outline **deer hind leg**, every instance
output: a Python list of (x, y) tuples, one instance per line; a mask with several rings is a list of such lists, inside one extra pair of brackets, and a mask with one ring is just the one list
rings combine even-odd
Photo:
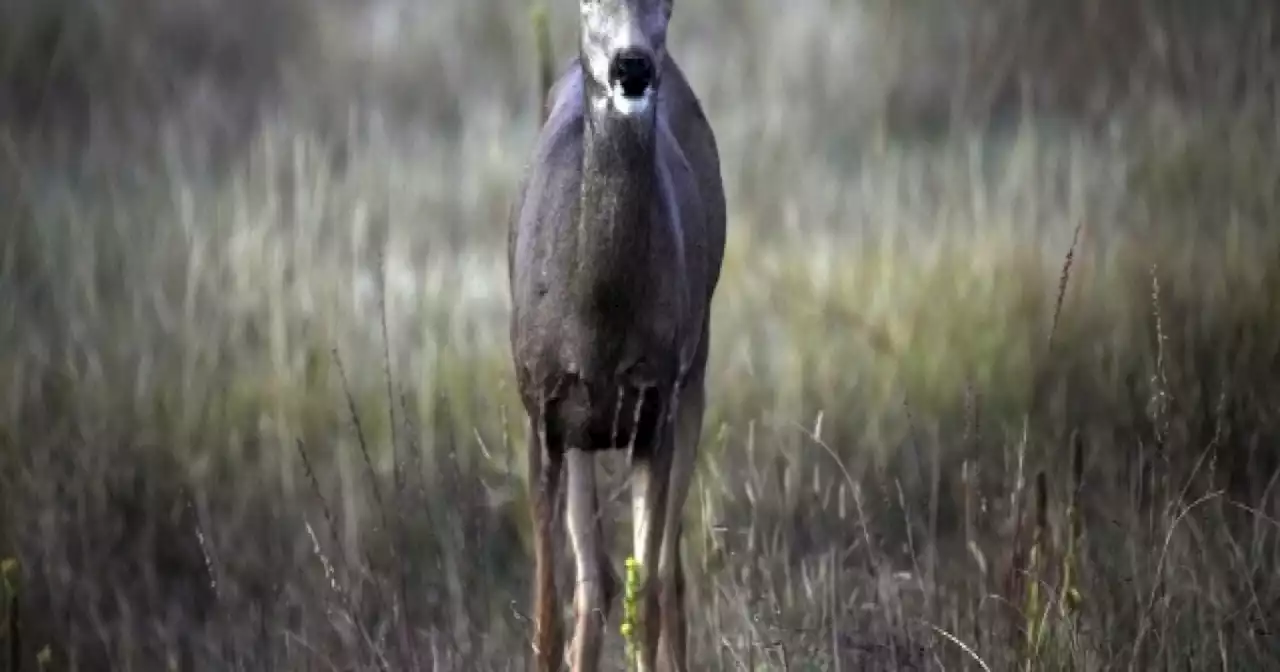
[(654, 445), (645, 450), (634, 451), (631, 478), (634, 552), (640, 572), (641, 584), (636, 604), (639, 652), (638, 672), (651, 672), (655, 667), (661, 630), (659, 602), (661, 580), (657, 575), (666, 513), (671, 462), (674, 447), (672, 423), (664, 420)]
[(534, 420), (530, 433), (528, 449), (528, 459), (535, 558), (534, 585), (534, 671), (539, 672), (559, 672), (563, 659), (563, 639), (559, 605), (554, 574), (555, 557), (553, 536), (555, 527), (563, 453), (554, 436), (548, 438), (543, 419)]
[(572, 447), (567, 454), (568, 479), (567, 508), (567, 524), (575, 557), (576, 573), (575, 604), (575, 627), (571, 657), (571, 669), (577, 671), (592, 671), (598, 669), (605, 622), (609, 615), (614, 590), (612, 573), (603, 548), (603, 537), (599, 514), (594, 461), (589, 453)]
[(608, 553), (608, 543), (603, 534), (602, 515), (598, 495), (598, 488), (592, 493), (596, 512), (596, 534), (600, 540), (598, 558), (598, 567), (604, 602), (604, 614), (606, 622), (610, 619), (621, 584), (619, 577), (613, 566)]
[(687, 636), (688, 623), (685, 617), (685, 577), (681, 559), (682, 525), (684, 507), (695, 469), (704, 408), (704, 391), (701, 382), (690, 384), (682, 393), (675, 421), (673, 454), (658, 572), (661, 588), (661, 652), (666, 661), (665, 669), (683, 672), (687, 669)]

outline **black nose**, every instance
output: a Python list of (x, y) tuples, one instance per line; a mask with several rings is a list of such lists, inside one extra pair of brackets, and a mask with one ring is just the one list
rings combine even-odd
[(652, 84), (654, 79), (654, 65), (653, 58), (643, 50), (632, 48), (621, 50), (614, 55), (610, 64), (609, 75), (611, 85), (621, 88), (623, 95), (629, 98), (640, 98)]

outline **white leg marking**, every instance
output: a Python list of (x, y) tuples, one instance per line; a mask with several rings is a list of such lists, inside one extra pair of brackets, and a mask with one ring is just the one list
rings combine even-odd
[(674, 452), (668, 489), (668, 496), (658, 573), (667, 595), (663, 603), (663, 635), (661, 645), (662, 656), (668, 661), (667, 668), (676, 672), (684, 672), (687, 668), (687, 622), (683, 592), (680, 588), (682, 573), (680, 552), (682, 537), (683, 511), (695, 469), (704, 405), (704, 394), (701, 387), (685, 391), (687, 396), (675, 420)]
[(569, 480), (567, 498), (567, 523), (576, 565), (575, 604), (575, 626), (571, 657), (572, 670), (594, 670), (598, 665), (605, 615), (605, 606), (603, 579), (600, 572), (601, 542), (599, 531), (594, 461), (589, 453), (572, 447), (567, 453)]
[(654, 444), (643, 459), (632, 461), (633, 526), (635, 555), (640, 570), (642, 587), (638, 609), (640, 613), (640, 659), (636, 667), (642, 672), (647, 672), (655, 667), (661, 626), (659, 596), (661, 578), (656, 571), (660, 564), (661, 548), (666, 516), (673, 451), (675, 447), (674, 423), (679, 407), (678, 389), (672, 393), (662, 415)]

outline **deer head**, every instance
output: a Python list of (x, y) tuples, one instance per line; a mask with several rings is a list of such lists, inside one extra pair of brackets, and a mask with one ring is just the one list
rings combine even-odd
[(630, 120), (652, 125), (665, 57), (667, 29), (672, 10), (672, 0), (580, 0), (580, 46), (588, 111), (591, 116)]

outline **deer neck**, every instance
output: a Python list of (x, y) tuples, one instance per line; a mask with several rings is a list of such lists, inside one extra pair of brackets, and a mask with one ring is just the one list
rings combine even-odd
[(583, 140), (582, 186), (577, 236), (577, 257), (574, 272), (578, 295), (591, 310), (631, 312), (645, 287), (644, 272), (649, 255), (656, 175), (655, 124), (653, 120), (640, 120), (617, 117), (588, 98)]

